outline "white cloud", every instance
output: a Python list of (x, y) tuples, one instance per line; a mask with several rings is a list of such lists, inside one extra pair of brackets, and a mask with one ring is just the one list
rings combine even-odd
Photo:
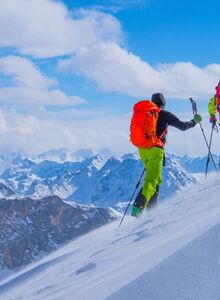
[(121, 117), (98, 117), (94, 120), (94, 118), (83, 120), (77, 117), (79, 112), (72, 112), (72, 118), (70, 118), (70, 112), (67, 112), (67, 117), (65, 112), (54, 113), (54, 115), (45, 111), (44, 113), (35, 116), (27, 114), (21, 114), (12, 110), (8, 111), (1, 109), (0, 112), (0, 142), (1, 152), (10, 152), (19, 151), (31, 154), (43, 152), (55, 148), (60, 148), (64, 147), (74, 151), (83, 147), (87, 148), (100, 149), (105, 146), (110, 148), (117, 153), (125, 153), (130, 148), (134, 150), (129, 143), (127, 131), (129, 122), (125, 118), (121, 119)]
[(215, 86), (220, 76), (220, 65), (214, 64), (201, 68), (189, 62), (179, 62), (172, 64), (161, 64), (154, 67), (137, 56), (131, 53), (114, 43), (101, 43), (88, 48), (83, 49), (70, 59), (64, 60), (59, 63), (59, 70), (69, 70), (83, 75), (96, 83), (103, 91), (110, 92), (116, 92), (121, 93), (135, 97), (149, 97), (154, 91), (162, 91), (166, 96), (176, 98), (188, 98), (189, 96), (201, 98), (212, 95)]
[[(104, 147), (111, 149), (113, 153), (120, 155), (129, 152), (135, 152), (136, 148), (129, 143), (129, 135), (130, 115), (113, 116), (109, 115), (102, 116), (97, 114), (95, 118), (87, 113), (76, 111), (71, 111), (52, 113), (44, 111), (34, 116), (29, 114), (21, 114), (12, 110), (8, 111), (0, 109), (0, 142), (1, 152), (10, 152), (19, 151), (31, 154), (39, 153), (53, 149), (66, 148), (72, 151), (76, 151), (80, 148), (91, 148), (98, 150)], [(196, 126), (195, 128), (182, 132), (170, 126), (168, 132), (168, 142), (166, 146), (166, 152), (168, 152), (182, 155), (186, 154), (194, 156), (207, 155), (207, 149), (200, 127)], [(216, 133), (214, 134), (212, 152), (218, 153), (220, 142)], [(210, 135), (210, 125), (207, 118), (203, 122), (204, 131), (208, 139)], [(183, 120), (188, 120), (192, 118), (190, 113), (186, 115), (177, 115)]]
[(24, 54), (39, 58), (71, 54), (76, 52), (83, 47), (91, 45), (101, 41), (110, 40), (117, 42), (121, 40), (122, 35), (120, 23), (112, 16), (108, 14), (100, 12), (81, 10), (71, 13), (60, 1), (42, 0), (0, 0), (0, 47), (9, 47), (16, 48), (20, 54)]
[(135, 8), (143, 6), (146, 2), (149, 2), (149, 0), (128, 0), (130, 1), (124, 0), (107, 0), (109, 1), (103, 0), (96, 0), (98, 1), (93, 1), (91, 4), (87, 3), (86, 5), (88, 8), (88, 4), (91, 9), (92, 9), (104, 11), (108, 11), (112, 13), (116, 13), (122, 10), (123, 10), (135, 7)]
[(16, 56), (8, 56), (0, 58), (0, 73), (2, 73), (6, 76), (12, 78), (13, 83), (6, 86), (0, 87), (0, 99), (2, 103), (9, 104), (18, 104), (41, 105), (74, 105), (86, 102), (78, 96), (68, 96), (62, 91), (56, 88), (57, 82), (55, 79), (48, 78), (48, 77), (41, 73), (40, 69), (31, 61), (25, 58)]

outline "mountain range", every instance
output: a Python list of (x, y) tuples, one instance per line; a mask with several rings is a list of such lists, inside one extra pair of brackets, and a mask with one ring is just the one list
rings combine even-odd
[(68, 161), (71, 162), (80, 162), (86, 159), (96, 155), (100, 155), (101, 157), (106, 159), (112, 156), (112, 152), (107, 148), (100, 149), (99, 151), (94, 151), (93, 149), (87, 148), (79, 149), (76, 151), (72, 152), (64, 148), (60, 148), (62, 149), (52, 149), (46, 152), (34, 155), (30, 155), (18, 152), (6, 154), (0, 154), (0, 173), (2, 173), (7, 169), (8, 169), (13, 161), (13, 160), (18, 159), (28, 159), (34, 162), (38, 163), (42, 162), (46, 160), (61, 163)]
[[(127, 205), (143, 170), (143, 165), (139, 158), (134, 154), (126, 154), (119, 158), (113, 157), (102, 156), (98, 154), (88, 157), (82, 160), (58, 162), (59, 161), (41, 160), (39, 158), (46, 157), (46, 153), (38, 156), (38, 158), (32, 159), (19, 155), (13, 158), (8, 168), (4, 170), (0, 177), (2, 184), (18, 197), (30, 197), (34, 199), (39, 199), (51, 195), (56, 195), (68, 201), (73, 201), (80, 204), (93, 205), (100, 207), (112, 207), (121, 210)], [(163, 170), (163, 184), (161, 185), (160, 198), (162, 201), (176, 192), (182, 190), (183, 187), (196, 181), (195, 173), (202, 170), (202, 162), (197, 159), (192, 160), (167, 154), (166, 161), (166, 166)], [(57, 154), (59, 159), (61, 151), (50, 151)], [(69, 155), (66, 152), (65, 158), (68, 159)], [(193, 163), (196, 169), (193, 170)]]

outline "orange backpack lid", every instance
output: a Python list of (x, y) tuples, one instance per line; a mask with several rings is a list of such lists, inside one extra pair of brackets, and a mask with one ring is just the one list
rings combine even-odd
[(134, 112), (143, 111), (147, 111), (154, 110), (156, 112), (160, 112), (160, 108), (155, 104), (149, 100), (142, 100), (138, 102), (134, 105), (133, 111), (134, 109)]

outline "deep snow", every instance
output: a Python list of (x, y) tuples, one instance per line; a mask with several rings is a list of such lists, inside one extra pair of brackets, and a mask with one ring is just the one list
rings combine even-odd
[(49, 300), (100, 300), (104, 299), (113, 300), (145, 299), (156, 300), (198, 300), (211, 300), (220, 299), (220, 180), (219, 176), (213, 175), (205, 182), (193, 185), (190, 189), (161, 204), (155, 210), (145, 213), (141, 218), (137, 219), (127, 216), (119, 231), (117, 227), (119, 222), (114, 222), (76, 240), (36, 263), (0, 281), (0, 300), (34, 300), (38, 299)]

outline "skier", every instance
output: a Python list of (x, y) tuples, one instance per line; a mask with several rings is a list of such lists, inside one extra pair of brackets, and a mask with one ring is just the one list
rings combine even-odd
[(156, 205), (159, 194), (160, 185), (162, 182), (162, 171), (164, 156), (164, 148), (166, 140), (167, 131), (168, 125), (173, 126), (183, 131), (184, 131), (193, 127), (202, 120), (202, 116), (196, 113), (191, 121), (184, 122), (179, 120), (175, 115), (168, 111), (164, 110), (166, 102), (162, 93), (156, 93), (152, 95), (151, 101), (159, 107), (160, 109), (156, 125), (156, 134), (159, 139), (158, 147), (157, 145), (150, 148), (138, 148), (139, 154), (142, 161), (146, 170), (146, 174), (143, 187), (138, 194), (133, 204), (132, 208), (131, 215), (135, 217), (139, 216), (144, 210), (146, 208), (151, 208)]
[(216, 92), (214, 96), (210, 99), (208, 106), (208, 110), (210, 117), (210, 123), (213, 125), (211, 126), (215, 126), (217, 121), (216, 114), (216, 112), (220, 113), (220, 84), (217, 84), (219, 85), (215, 87)]

